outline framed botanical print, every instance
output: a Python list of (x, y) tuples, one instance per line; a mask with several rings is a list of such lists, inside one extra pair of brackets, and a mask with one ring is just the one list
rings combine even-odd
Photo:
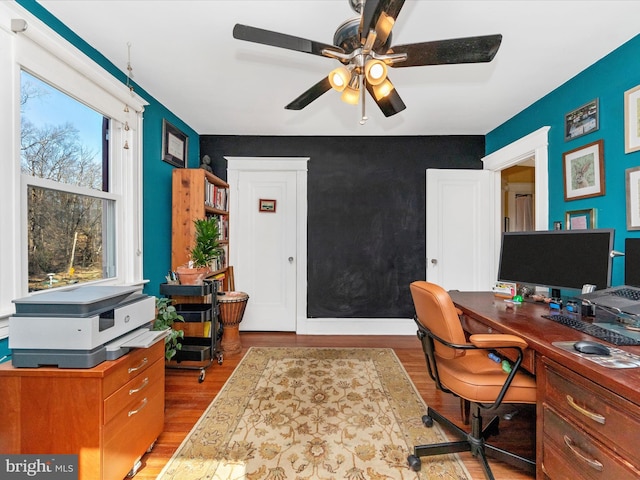
[(603, 139), (580, 147), (563, 154), (564, 196), (566, 201), (597, 196), (601, 196), (605, 194)]

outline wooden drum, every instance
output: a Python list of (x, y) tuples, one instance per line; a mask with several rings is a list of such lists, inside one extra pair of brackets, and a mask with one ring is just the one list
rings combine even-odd
[(220, 314), (220, 320), (223, 326), (223, 333), (221, 345), (224, 352), (230, 354), (240, 353), (242, 348), (239, 336), (239, 325), (242, 321), (247, 302), (249, 298), (248, 293), (231, 291), (229, 292), (223, 292), (217, 296)]

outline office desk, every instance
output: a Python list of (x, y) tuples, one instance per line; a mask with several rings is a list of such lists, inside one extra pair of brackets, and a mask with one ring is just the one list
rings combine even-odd
[[(528, 346), (522, 366), (535, 375), (538, 389), (536, 432), (536, 479), (640, 479), (640, 368), (613, 369), (604, 367), (553, 345), (558, 341), (598, 340), (590, 336), (541, 317), (549, 312), (548, 305), (541, 303), (526, 303), (511, 307), (490, 292), (468, 292), (450, 291), (451, 298), (463, 314), (460, 319), (466, 332), (473, 333), (510, 333), (526, 339)], [(629, 352), (640, 356), (640, 347), (616, 347)]]

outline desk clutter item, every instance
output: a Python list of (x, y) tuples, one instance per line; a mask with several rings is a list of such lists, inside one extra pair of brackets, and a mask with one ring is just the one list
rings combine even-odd
[(635, 368), (640, 367), (640, 356), (630, 353), (614, 347), (609, 347), (610, 354), (607, 356), (596, 355), (581, 353), (575, 350), (574, 345), (577, 341), (563, 341), (559, 342), (553, 342), (552, 345), (591, 361), (605, 367), (617, 369), (626, 368)]
[(587, 322), (566, 315), (558, 314), (552, 314), (548, 315), (542, 315), (542, 317), (556, 322), (582, 332), (595, 337), (601, 340), (620, 346), (635, 346), (640, 345), (640, 340)]
[(496, 282), (492, 288), (492, 290), (495, 296), (503, 298), (507, 298), (511, 299), (516, 295), (517, 291), (515, 283), (500, 282)]

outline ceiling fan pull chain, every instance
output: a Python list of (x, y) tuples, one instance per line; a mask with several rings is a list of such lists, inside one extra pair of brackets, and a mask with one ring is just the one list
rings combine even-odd
[(365, 81), (364, 75), (360, 75), (360, 86), (361, 108), (361, 114), (362, 114), (360, 122), (361, 125), (364, 125), (368, 119), (366, 115), (365, 102), (365, 96), (366, 98), (365, 91), (365, 85), (366, 79)]

